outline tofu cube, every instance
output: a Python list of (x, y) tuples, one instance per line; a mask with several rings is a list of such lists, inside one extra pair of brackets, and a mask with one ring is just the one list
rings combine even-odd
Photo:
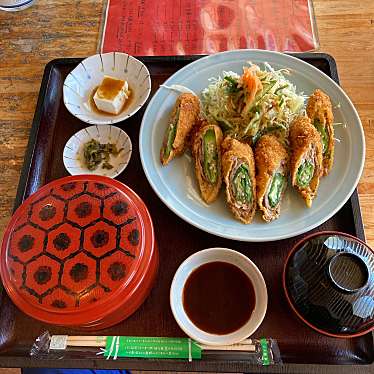
[(104, 78), (100, 85), (97, 89), (94, 95), (93, 99), (95, 103), (97, 108), (101, 111), (117, 115), (122, 109), (126, 101), (129, 97), (130, 93), (127, 81), (126, 81), (108, 76), (104, 76)]

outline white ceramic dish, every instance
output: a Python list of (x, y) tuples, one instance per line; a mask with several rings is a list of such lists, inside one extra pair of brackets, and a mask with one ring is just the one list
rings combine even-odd
[[(91, 56), (82, 61), (65, 79), (63, 87), (63, 95), (64, 103), (69, 112), (84, 122), (91, 124), (111, 124), (120, 122), (128, 118), (137, 112), (145, 103), (150, 93), (151, 87), (151, 83), (150, 74), (146, 66), (139, 60), (125, 53), (115, 52), (108, 53)], [(99, 113), (92, 108), (90, 102), (90, 97), (94, 89), (102, 82), (104, 75), (111, 76), (120, 79), (128, 81), (131, 92), (130, 101), (123, 111), (117, 115)]]
[(199, 94), (209, 83), (208, 79), (222, 74), (223, 70), (231, 70), (241, 74), (243, 65), (249, 60), (262, 66), (262, 62), (268, 62), (275, 68), (288, 68), (290, 72), (289, 80), (295, 84), (298, 90), (310, 95), (315, 88), (320, 88), (330, 96), (334, 107), (340, 102), (340, 107), (334, 109), (335, 121), (347, 124), (346, 129), (341, 126), (335, 128), (336, 136), (339, 140), (335, 145), (335, 161), (331, 174), (321, 180), (318, 196), (313, 202), (312, 208), (308, 209), (298, 194), (289, 186), (283, 199), (280, 218), (270, 223), (265, 223), (258, 212), (251, 225), (245, 225), (234, 219), (226, 205), (223, 191), (216, 202), (210, 205), (205, 204), (200, 196), (191, 158), (187, 153), (164, 167), (160, 163), (159, 154), (170, 113), (175, 103), (178, 93), (161, 87), (155, 94), (150, 102), (144, 115), (140, 131), (139, 148), (143, 168), (151, 185), (160, 198), (172, 211), (191, 224), (210, 233), (235, 240), (250, 241), (269, 241), (287, 238), (304, 233), (323, 223), (335, 214), (349, 198), (357, 185), (363, 169), (365, 154), (365, 138), (359, 117), (349, 98), (335, 82), (316, 68), (294, 57), (275, 52), (254, 50), (238, 50), (220, 53), (199, 59), (183, 68), (170, 77), (164, 84), (170, 86), (174, 84), (183, 85)]
[[(170, 292), (170, 303), (172, 312), (180, 328), (189, 336), (200, 343), (212, 345), (228, 345), (238, 343), (253, 334), (261, 324), (265, 316), (267, 307), (267, 290), (265, 282), (261, 273), (255, 264), (248, 258), (242, 254), (233, 250), (224, 248), (210, 248), (195, 253), (186, 259), (179, 267), (173, 279)], [(232, 333), (224, 335), (217, 335), (208, 333), (196, 327), (188, 317), (183, 307), (183, 288), (191, 272), (203, 264), (216, 261), (228, 262), (240, 268), (249, 278), (254, 286), (256, 303), (252, 314), (248, 322), (238, 330)]]
[[(132, 149), (132, 144), (130, 138), (124, 131), (117, 127), (110, 125), (104, 125), (102, 126), (92, 126), (82, 129), (71, 137), (65, 145), (63, 155), (63, 160), (65, 168), (71, 175), (90, 174), (100, 175), (114, 178), (120, 174), (127, 166), (131, 157)], [(83, 145), (92, 139), (94, 139), (102, 143), (114, 143), (118, 149), (124, 148), (118, 155), (118, 157), (110, 156), (110, 162), (113, 167), (112, 169), (103, 169), (100, 164), (96, 170), (91, 171), (86, 168), (83, 163)]]

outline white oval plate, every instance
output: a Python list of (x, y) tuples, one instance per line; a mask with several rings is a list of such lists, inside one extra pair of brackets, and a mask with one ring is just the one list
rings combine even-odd
[[(254, 263), (246, 256), (236, 251), (225, 248), (210, 248), (195, 253), (185, 260), (178, 268), (173, 279), (170, 291), (170, 304), (173, 315), (181, 329), (189, 336), (200, 343), (214, 345), (229, 345), (237, 343), (252, 335), (258, 328), (262, 322), (266, 314), (268, 298), (266, 285), (263, 277), (260, 271)], [(255, 291), (255, 307), (250, 318), (245, 325), (236, 331), (229, 334), (221, 335), (210, 334), (200, 329), (190, 320), (183, 307), (183, 291), (185, 283), (192, 272), (205, 263), (220, 261), (232, 264), (240, 268), (250, 279)]]
[[(114, 178), (120, 174), (127, 166), (131, 157), (132, 149), (132, 144), (128, 135), (121, 129), (111, 125), (103, 125), (101, 126), (91, 126), (83, 129), (76, 133), (69, 139), (64, 148), (63, 155), (63, 160), (65, 168), (71, 175), (92, 174), (105, 176)], [(118, 149), (123, 148), (123, 151), (120, 152), (117, 157), (110, 155), (110, 162), (113, 167), (112, 169), (103, 169), (100, 164), (97, 169), (91, 171), (86, 168), (83, 163), (83, 145), (92, 139), (94, 139), (102, 143), (114, 143)]]
[(238, 50), (220, 53), (199, 59), (178, 71), (164, 83), (169, 86), (174, 84), (183, 85), (199, 94), (209, 83), (208, 79), (222, 74), (223, 70), (231, 70), (241, 74), (243, 67), (248, 60), (263, 67), (262, 62), (268, 62), (276, 69), (287, 68), (291, 71), (288, 79), (296, 85), (298, 91), (310, 95), (317, 87), (328, 93), (335, 107), (339, 102), (341, 107), (334, 109), (335, 121), (347, 124), (346, 129), (340, 126), (335, 128), (335, 136), (340, 142), (335, 142), (335, 161), (331, 174), (321, 180), (317, 198), (313, 202), (312, 208), (308, 209), (300, 196), (289, 185), (283, 200), (280, 218), (270, 223), (265, 223), (258, 212), (252, 224), (245, 225), (234, 219), (225, 202), (223, 190), (215, 203), (208, 205), (202, 201), (195, 178), (191, 157), (187, 154), (173, 161), (166, 167), (161, 166), (159, 154), (168, 120), (178, 94), (165, 88), (160, 88), (155, 94), (149, 104), (143, 117), (140, 133), (139, 146), (142, 165), (149, 182), (159, 197), (172, 211), (191, 224), (212, 234), (232, 239), (246, 241), (272, 241), (292, 237), (308, 231), (323, 223), (335, 214), (349, 198), (357, 185), (363, 169), (365, 156), (365, 139), (360, 119), (351, 101), (341, 88), (329, 77), (314, 67), (294, 57), (275, 52), (255, 50)]
[[(114, 52), (90, 56), (82, 61), (73, 71), (69, 73), (64, 82), (63, 89), (63, 97), (64, 103), (69, 112), (84, 122), (91, 124), (111, 124), (120, 122), (125, 120), (137, 112), (144, 104), (148, 98), (151, 90), (151, 83), (150, 74), (146, 66), (139, 60), (125, 53)], [(130, 103), (122, 112), (117, 115), (113, 115), (102, 113), (98, 113), (91, 108), (90, 97), (94, 89), (102, 82), (104, 75), (106, 75), (127, 81), (131, 90)]]

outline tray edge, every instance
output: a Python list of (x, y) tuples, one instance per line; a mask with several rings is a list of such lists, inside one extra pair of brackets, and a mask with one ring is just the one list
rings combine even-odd
[[(222, 362), (217, 360), (206, 360), (194, 363), (192, 371), (215, 371), (217, 365), (221, 365), (223, 370), (229, 372), (245, 371), (249, 369), (255, 373), (319, 373), (337, 373), (342, 374), (354, 372), (360, 374), (374, 368), (374, 358), (372, 363), (368, 365), (346, 365), (302, 364), (286, 364), (279, 366), (262, 367), (248, 364), (248, 361), (235, 360)], [(43, 101), (49, 82), (51, 72), (54, 66), (68, 63), (72, 64), (81, 62), (82, 58), (58, 58), (52, 60), (45, 66), (29, 137), (17, 189), (13, 211), (22, 203), (30, 173), (31, 165), (43, 109)], [(127, 369), (142, 370), (178, 370), (185, 370), (186, 362), (154, 360), (129, 360), (123, 361), (128, 365)], [(61, 360), (48, 359), (44, 360), (35, 360), (28, 357), (18, 357), (6, 356), (0, 353), (0, 367), (25, 367), (25, 362), (28, 367), (66, 367), (61, 365)], [(307, 52), (303, 53), (288, 53), (293, 56), (300, 59), (324, 59), (328, 62), (332, 79), (339, 84), (339, 78), (335, 59), (327, 53), (315, 52)], [(351, 205), (356, 233), (357, 237), (365, 241), (365, 235), (358, 195), (357, 187), (349, 199)], [(186, 56), (138, 56), (137, 58), (145, 62), (157, 61), (174, 62), (184, 62), (193, 61), (205, 55), (188, 55)], [(106, 361), (91, 359), (77, 359), (72, 362), (70, 368), (87, 368), (87, 362), (93, 363), (93, 367), (98, 367), (99, 361), (101, 367), (108, 369), (118, 368), (118, 362)], [(372, 335), (374, 342), (374, 331)]]

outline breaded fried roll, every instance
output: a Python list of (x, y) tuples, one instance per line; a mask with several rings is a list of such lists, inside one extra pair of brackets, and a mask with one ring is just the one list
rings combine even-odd
[(291, 152), (290, 171), (292, 184), (301, 195), (305, 201), (307, 207), (311, 207), (312, 201), (316, 196), (319, 184), (320, 177), (322, 173), (322, 147), (320, 134), (312, 124), (309, 118), (307, 117), (300, 116), (291, 123), (290, 130), (290, 142), (292, 153)]
[(333, 123), (334, 119), (332, 109), (332, 105), (329, 96), (319, 89), (316, 89), (308, 100), (306, 111), (308, 116), (313, 124), (319, 132), (321, 137), (323, 158), (323, 175), (328, 175), (332, 167), (334, 158), (334, 132)]
[(208, 204), (213, 202), (217, 197), (221, 187), (222, 182), (221, 167), (221, 145), (223, 137), (220, 127), (214, 124), (205, 123), (195, 135), (192, 149), (194, 158), (195, 172), (203, 200)]
[(222, 144), (222, 170), (223, 176), (226, 186), (226, 198), (228, 206), (236, 218), (246, 224), (250, 224), (256, 212), (256, 188), (255, 169), (253, 153), (251, 147), (247, 144), (242, 143), (227, 136)]
[(285, 191), (287, 184), (289, 158), (288, 153), (284, 146), (280, 143), (274, 135), (264, 135), (257, 141), (255, 151), (256, 177), (257, 201), (258, 206), (262, 213), (262, 217), (267, 223), (278, 218), (280, 214), (280, 209), (281, 201)]
[(186, 145), (187, 138), (200, 112), (200, 103), (198, 97), (189, 93), (183, 93), (178, 98), (172, 112), (168, 127), (167, 127), (160, 153), (160, 159), (162, 164), (165, 165), (175, 157), (183, 153)]

